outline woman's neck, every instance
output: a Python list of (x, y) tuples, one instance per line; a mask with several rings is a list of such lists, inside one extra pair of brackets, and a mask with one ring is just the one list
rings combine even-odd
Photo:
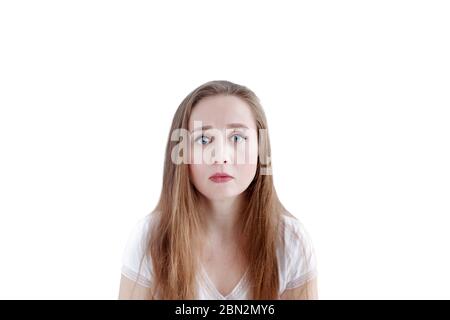
[(218, 200), (214, 199), (213, 200), (204, 198), (201, 203), (204, 221), (205, 223), (205, 236), (210, 240), (223, 242), (224, 241), (235, 241), (240, 235), (240, 229), (241, 217), (244, 201), (243, 194), (237, 196)]

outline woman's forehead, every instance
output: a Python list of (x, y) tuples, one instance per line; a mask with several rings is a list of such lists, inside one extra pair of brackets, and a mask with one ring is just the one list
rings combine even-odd
[(189, 121), (189, 130), (193, 130), (195, 128), (204, 126), (209, 128), (222, 129), (233, 127), (246, 127), (250, 129), (256, 129), (256, 125), (253, 113), (249, 105), (240, 98), (232, 96), (215, 96), (202, 99), (193, 109)]

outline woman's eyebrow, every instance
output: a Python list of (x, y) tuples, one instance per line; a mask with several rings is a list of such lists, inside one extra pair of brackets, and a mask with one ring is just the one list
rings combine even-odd
[(229, 124), (225, 127), (230, 128), (242, 128), (249, 129), (246, 125), (239, 123), (233, 123)]
[[(246, 125), (239, 123), (231, 123), (226, 125), (226, 128), (240, 128), (249, 129)], [(195, 129), (190, 132), (192, 132), (200, 130), (205, 131), (203, 130), (213, 129), (213, 126), (209, 125), (207, 125), (200, 127), (196, 127)]]

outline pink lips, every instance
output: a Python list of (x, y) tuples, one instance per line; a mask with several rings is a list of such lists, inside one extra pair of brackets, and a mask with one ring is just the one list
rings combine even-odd
[(229, 181), (233, 179), (233, 177), (225, 173), (216, 173), (209, 178), (209, 179), (214, 182), (217, 183), (223, 183)]

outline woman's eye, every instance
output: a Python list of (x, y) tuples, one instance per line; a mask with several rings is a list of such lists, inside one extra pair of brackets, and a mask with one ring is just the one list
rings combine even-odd
[[(202, 135), (195, 139), (195, 142), (201, 144), (201, 145), (205, 145), (210, 143), (214, 140), (212, 139), (214, 138), (203, 135)], [(231, 136), (231, 138), (233, 143), (239, 143), (247, 139), (247, 137), (240, 134), (235, 134)]]
[(248, 138), (239, 134), (235, 134), (233, 135), (232, 136), (232, 140), (234, 143), (238, 143), (242, 142), (242, 141), (247, 139)]
[(204, 135), (202, 135), (196, 139), (195, 142), (199, 143), (203, 145), (208, 144), (211, 140), (210, 138)]

